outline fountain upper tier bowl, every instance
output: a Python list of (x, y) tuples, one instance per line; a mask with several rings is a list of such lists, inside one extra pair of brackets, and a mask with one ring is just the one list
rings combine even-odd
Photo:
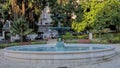
[(15, 59), (33, 60), (78, 60), (85, 59), (94, 58), (98, 58), (109, 57), (107, 58), (114, 56), (116, 52), (115, 49), (115, 47), (113, 46), (108, 45), (96, 44), (65, 44), (65, 46), (63, 47), (59, 47), (53, 46), (56, 44), (42, 44), (40, 45), (34, 45), (22, 46), (18, 46), (8, 47), (4, 49), (4, 55), (7, 57)]

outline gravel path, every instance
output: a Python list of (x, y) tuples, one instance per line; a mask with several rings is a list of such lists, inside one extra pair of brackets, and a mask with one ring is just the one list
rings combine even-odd
[[(100, 61), (98, 61), (95, 63), (91, 63), (84, 65), (76, 64), (76, 66), (72, 66), (72, 65), (69, 67), (66, 68), (120, 68), (120, 44), (113, 44), (111, 45), (116, 46), (117, 55), (112, 58)], [(30, 62), (17, 62), (10, 60), (6, 59), (3, 55), (3, 50), (0, 50), (0, 68), (53, 68), (52, 66), (50, 67), (44, 66), (42, 65), (38, 62), (33, 62), (35, 63), (28, 61)], [(54, 67), (54, 68), (58, 68), (59, 67)]]

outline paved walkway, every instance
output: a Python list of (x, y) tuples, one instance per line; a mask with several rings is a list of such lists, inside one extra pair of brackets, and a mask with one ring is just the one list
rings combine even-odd
[(47, 44), (55, 44), (57, 41), (57, 39), (49, 39), (47, 42)]
[[(107, 60), (103, 60), (95, 63), (93, 65), (92, 63), (85, 65), (81, 65), (77, 64), (74, 66), (70, 65), (72, 66), (69, 68), (120, 68), (120, 44), (112, 44), (112, 46), (116, 46), (117, 47), (116, 50), (118, 53), (117, 55), (112, 58)], [(7, 60), (3, 55), (3, 50), (0, 50), (0, 68), (54, 68), (52, 66), (50, 67), (44, 66), (37, 62), (33, 62), (35, 63), (28, 61), (30, 62), (16, 62), (11, 60)], [(58, 68), (57, 66), (56, 68)], [(46, 64), (47, 66), (47, 63)]]

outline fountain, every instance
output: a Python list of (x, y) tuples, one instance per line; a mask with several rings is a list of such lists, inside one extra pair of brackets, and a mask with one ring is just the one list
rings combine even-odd
[[(67, 30), (71, 29), (69, 28), (71, 27), (61, 27), (61, 24), (59, 20), (58, 22), (58, 26), (56, 27), (49, 27), (50, 29), (55, 30), (58, 32), (58, 37), (57, 38), (58, 40), (55, 47), (58, 49), (62, 49), (60, 48), (65, 49), (63, 40), (62, 39), (62, 33), (61, 35), (62, 31)], [(61, 18), (60, 14), (57, 14), (56, 18), (57, 16), (57, 19), (59, 19)]]
[(55, 44), (42, 44), (36, 45), (20, 46), (16, 46), (8, 47), (4, 49), (4, 55), (9, 59), (14, 59), (18, 61), (28, 61), (26, 60), (32, 61), (36, 61), (41, 60), (38, 62), (42, 64), (40, 65), (45, 65), (45, 67), (48, 62), (48, 66), (51, 65), (55, 67), (57, 65), (62, 65), (66, 66), (73, 65), (76, 63), (84, 63), (84, 61), (87, 62), (91, 62), (91, 57), (93, 62), (94, 59), (94, 61), (106, 58), (109, 58), (115, 55), (116, 51), (115, 52), (115, 47), (113, 46), (101, 44), (64, 44), (63, 40), (62, 42), (61, 32), (65, 30), (69, 30), (71, 28), (67, 27), (62, 27), (60, 22), (59, 22), (57, 27), (49, 27), (50, 29), (57, 30), (59, 35), (58, 36), (58, 40), (55, 46)]

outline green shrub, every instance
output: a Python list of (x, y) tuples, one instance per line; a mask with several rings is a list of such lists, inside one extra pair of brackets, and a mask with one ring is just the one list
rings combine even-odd
[(64, 40), (71, 39), (88, 39), (88, 35), (84, 35), (74, 36), (72, 34), (66, 33), (67, 34), (62, 36), (62, 37)]
[(46, 44), (48, 42), (44, 41), (39, 41), (41, 42), (31, 42), (31, 44)]
[(11, 43), (7, 44), (0, 44), (0, 49), (2, 49), (6, 47), (15, 46), (20, 45), (17, 43)]
[(88, 35), (81, 35), (77, 37), (80, 39), (88, 39)]
[(107, 40), (95, 39), (96, 40), (91, 40), (91, 43), (96, 44), (107, 44), (108, 42), (108, 40)]
[(74, 37), (71, 33), (67, 32), (66, 34), (61, 37), (65, 40), (69, 39), (73, 39)]
[[(2, 49), (6, 47), (15, 46), (19, 46), (21, 44), (17, 43), (9, 43), (7, 44), (0, 44), (0, 49)], [(31, 44), (46, 44), (48, 42), (44, 41), (39, 41), (41, 42), (31, 42)]]
[(120, 38), (118, 37), (114, 37), (111, 41), (111, 43), (120, 43)]
[(64, 42), (66, 43), (78, 43), (78, 39), (74, 39), (70, 40), (69, 39)]
[(95, 34), (94, 33), (93, 38), (97, 38), (97, 34)]
[[(101, 43), (120, 43), (120, 33), (105, 33), (107, 34), (102, 34), (101, 38), (99, 38)], [(96, 34), (95, 33), (94, 38), (99, 36)], [(95, 42), (96, 42), (96, 41), (95, 40)], [(99, 43), (99, 42), (98, 41), (98, 43)]]

